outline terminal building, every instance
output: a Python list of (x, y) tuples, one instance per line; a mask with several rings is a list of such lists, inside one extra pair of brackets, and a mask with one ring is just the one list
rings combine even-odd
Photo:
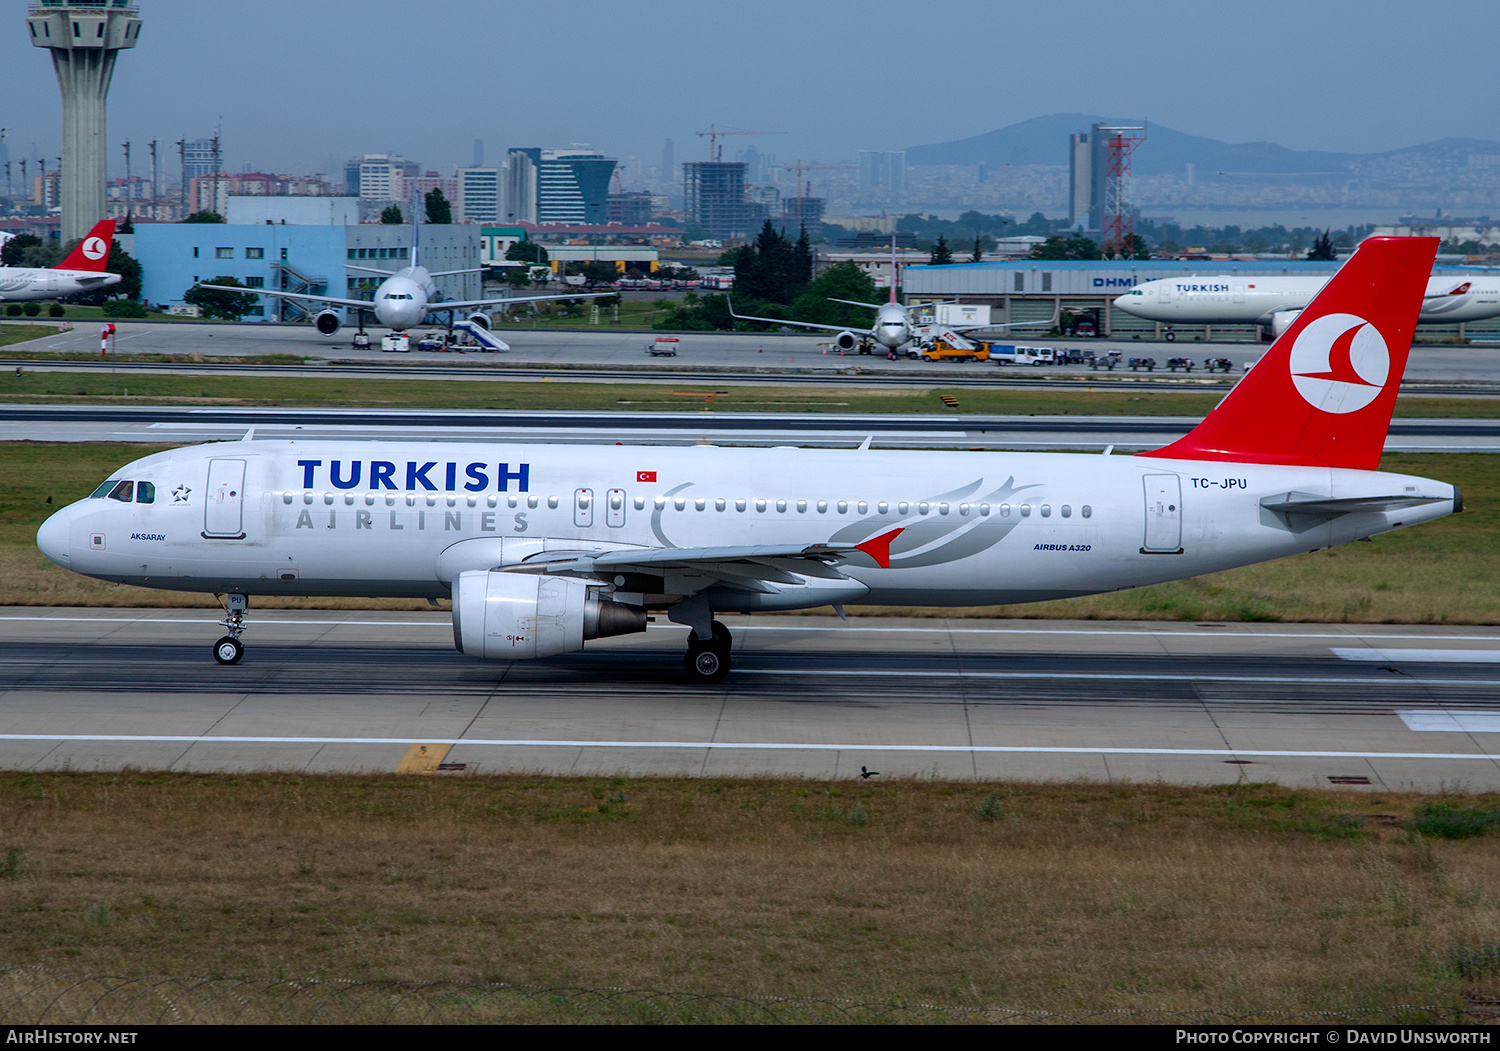
[[(1091, 318), (1100, 338), (1159, 340), (1168, 324), (1142, 319), (1114, 307), (1113, 301), (1139, 284), (1165, 278), (1214, 277), (1245, 278), (1306, 275), (1330, 277), (1343, 263), (1299, 260), (1147, 261), (1056, 261), (1026, 260), (1011, 262), (988, 262), (934, 266), (912, 266), (901, 269), (903, 298), (908, 305), (943, 302), (990, 305), (993, 323), (1038, 322), (1067, 314)], [(1500, 339), (1500, 318), (1462, 324), (1418, 325), (1418, 337), (1428, 340)], [(1260, 340), (1259, 325), (1175, 325), (1177, 339)]]
[[(194, 284), (229, 275), (248, 287), (347, 298), (368, 298), (383, 278), (345, 269), (345, 263), (394, 272), (408, 265), (412, 231), (411, 225), (308, 225), (265, 221), (239, 224), (140, 224), (127, 249), (143, 266), (143, 301), (168, 307), (184, 303), (183, 296)], [(424, 225), (421, 229), (421, 264), (432, 272), (480, 268), (478, 225)], [(246, 319), (301, 321), (319, 312), (319, 305), (264, 298)], [(481, 276), (476, 272), (437, 277), (436, 283), (442, 299), (481, 299)], [(323, 204), (341, 199), (305, 198)]]
[[(1113, 300), (1141, 283), (1164, 278), (1228, 275), (1286, 276), (1312, 274), (1331, 276), (1339, 263), (1296, 261), (1226, 261), (1219, 263), (1161, 261), (1055, 261), (1025, 260), (1010, 262), (988, 262), (933, 266), (913, 266), (902, 270), (902, 288), (907, 305), (956, 301), (990, 305), (993, 323), (1040, 322), (1066, 311), (1092, 318), (1098, 335), (1118, 339), (1158, 339), (1166, 326), (1131, 315), (1113, 307)], [(1211, 326), (1203, 338), (1258, 340), (1257, 326)], [(1183, 326), (1175, 327), (1183, 339)]]

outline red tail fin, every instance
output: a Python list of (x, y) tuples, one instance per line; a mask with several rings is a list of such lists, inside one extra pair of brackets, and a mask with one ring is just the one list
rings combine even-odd
[(55, 269), (104, 272), (111, 245), (116, 223), (114, 219), (107, 219), (96, 224), (93, 228), (61, 263)]
[(1167, 447), (1140, 455), (1154, 457), (1372, 469), (1378, 465), (1439, 239), (1382, 237), (1367, 239), (1249, 373), (1191, 433)]

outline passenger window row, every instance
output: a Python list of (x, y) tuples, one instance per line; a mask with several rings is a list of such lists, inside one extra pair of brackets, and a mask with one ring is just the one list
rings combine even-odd
[[(796, 513), (806, 514), (811, 506), (819, 514), (827, 514), (832, 507), (838, 515), (868, 515), (873, 506), (877, 514), (888, 515), (893, 508), (898, 515), (916, 514), (923, 517), (928, 514), (987, 517), (994, 513), (1004, 519), (1014, 514), (1026, 519), (1036, 510), (1042, 518), (1050, 518), (1055, 510), (1051, 504), (968, 503), (889, 501), (827, 501), (707, 498), (668, 497), (658, 496), (649, 501), (655, 510), (673, 509), (685, 512), (690, 504), (695, 511), (706, 511), (711, 503), (716, 512), (726, 512), (731, 504), (736, 512), (765, 513), (774, 506), (775, 513), (785, 513), (794, 508)], [(466, 506), (494, 508), (500, 506), (500, 497), (492, 494), (482, 498), (474, 495), (418, 493), (366, 492), (360, 496), (351, 492), (343, 493), (302, 491), (302, 504), (345, 505), (427, 507), (451, 507)], [(559, 496), (528, 495), (505, 496), (505, 507), (537, 509), (544, 499), (548, 509), (557, 509), (561, 503)], [(586, 490), (580, 490), (576, 497), (577, 508), (586, 510), (592, 501)], [(619, 511), (624, 501), (618, 490), (611, 490), (610, 510)], [(1071, 504), (1062, 504), (1056, 509), (1062, 519), (1072, 518), (1074, 511)], [(649, 498), (638, 496), (633, 499), (634, 510), (645, 511)], [(284, 505), (296, 503), (297, 494), (291, 490), (281, 494)], [(1079, 515), (1086, 520), (1092, 517), (1091, 504), (1079, 507)]]

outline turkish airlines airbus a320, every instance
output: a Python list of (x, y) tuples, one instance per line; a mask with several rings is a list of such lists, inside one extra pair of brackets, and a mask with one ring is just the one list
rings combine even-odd
[(0, 302), (15, 302), (53, 299), (112, 286), (121, 283), (121, 275), (105, 271), (115, 228), (115, 220), (109, 219), (97, 223), (66, 258), (56, 266), (48, 268), (0, 267)]
[(137, 460), (46, 521), (37, 534), (42, 553), (61, 566), (107, 581), (227, 595), (227, 633), (212, 649), (224, 665), (240, 660), (247, 598), (256, 594), (451, 597), (455, 644), (468, 656), (504, 660), (546, 657), (579, 649), (589, 640), (644, 630), (651, 609), (691, 629), (685, 665), (692, 680), (714, 682), (728, 671), (731, 638), (713, 614), (863, 603), (906, 605), (1006, 604), (1083, 595), (1177, 579), (1337, 545), (1461, 511), (1461, 493), (1449, 483), (1376, 471), (1438, 240), (1389, 237), (1367, 241), (1259, 363), (1189, 435), (1164, 448), (1134, 456), (1057, 454), (410, 442), (244, 441), (170, 450)]

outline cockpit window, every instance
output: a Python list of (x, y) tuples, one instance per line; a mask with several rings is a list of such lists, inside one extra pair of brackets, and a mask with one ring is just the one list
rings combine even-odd
[(103, 498), (109, 494), (119, 482), (115, 479), (109, 479), (102, 483), (95, 491), (90, 494), (90, 499), (98, 499)]
[(108, 498), (128, 503), (132, 501), (134, 485), (133, 481), (127, 480), (119, 482), (108, 494)]
[(136, 487), (136, 502), (146, 504), (154, 503), (155, 495), (155, 488), (154, 484), (147, 481), (140, 481)]

